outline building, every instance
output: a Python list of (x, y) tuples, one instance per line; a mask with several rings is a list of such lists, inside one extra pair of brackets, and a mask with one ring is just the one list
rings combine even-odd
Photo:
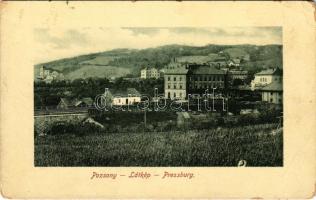
[(175, 62), (172, 62), (165, 68), (164, 73), (164, 84), (165, 98), (172, 99), (185, 99), (187, 94), (187, 76), (188, 70), (187, 65)]
[(213, 59), (213, 60), (208, 62), (208, 64), (215, 67), (219, 69), (219, 68), (226, 67), (228, 66), (227, 59), (226, 57), (222, 56), (218, 56), (217, 58)]
[(200, 94), (205, 93), (205, 90), (209, 89), (210, 93), (214, 87), (218, 90), (221, 90), (225, 88), (226, 76), (226, 72), (218, 69), (213, 66), (208, 65), (204, 64), (185, 64), (176, 62), (172, 62), (166, 67), (165, 72), (164, 79), (164, 83), (165, 98), (170, 99), (181, 99), (183, 100), (187, 98), (188, 93)]
[(282, 104), (283, 102), (283, 87), (282, 82), (273, 82), (269, 84), (260, 89), (262, 97), (262, 101), (275, 104)]
[(82, 99), (74, 98), (60, 98), (60, 101), (57, 106), (57, 109), (68, 109), (83, 108), (87, 108), (93, 106), (93, 102), (92, 98), (88, 97), (84, 98), (80, 98)]
[(240, 59), (234, 58), (236, 59), (232, 59), (228, 61), (228, 66), (231, 67), (239, 67), (240, 65)]
[(213, 66), (205, 65), (191, 65), (189, 66), (188, 79), (188, 88), (190, 92), (193, 92), (204, 93), (207, 88), (211, 91), (211, 89), (215, 88), (219, 90), (224, 89), (225, 87), (225, 82), (226, 72), (218, 69)]
[(254, 79), (251, 83), (251, 87), (254, 91), (254, 89), (262, 87), (267, 85), (273, 82), (282, 82), (283, 74), (282, 70), (279, 68), (276, 68), (272, 69), (267, 69), (255, 74), (255, 78)]
[(41, 66), (39, 70), (39, 75), (37, 77), (38, 80), (43, 81), (47, 83), (51, 83), (54, 80), (63, 80), (64, 78), (63, 74), (56, 72), (58, 71), (49, 70), (51, 69), (46, 69), (45, 66)]
[(248, 71), (244, 70), (229, 70), (227, 76), (228, 74), (228, 79), (230, 83), (231, 81), (231, 84), (234, 80), (239, 79), (243, 81), (248, 77)]
[(114, 105), (119, 105), (123, 106), (128, 105), (132, 105), (141, 102), (141, 94), (134, 88), (127, 88), (126, 90), (122, 91), (116, 91), (106, 90), (104, 94), (107, 100), (107, 102), (111, 102), (113, 106)]
[(154, 68), (149, 68), (147, 67), (141, 70), (141, 78), (144, 79), (154, 78), (156, 79), (160, 78), (160, 73), (158, 69)]

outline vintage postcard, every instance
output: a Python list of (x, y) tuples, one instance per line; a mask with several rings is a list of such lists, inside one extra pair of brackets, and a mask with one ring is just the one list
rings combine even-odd
[(12, 198), (312, 198), (315, 192), (316, 168), (315, 144), (316, 98), (316, 27), (313, 3), (304, 2), (91, 2), (5, 2), (1, 4), (1, 156), (1, 189), (3, 197)]

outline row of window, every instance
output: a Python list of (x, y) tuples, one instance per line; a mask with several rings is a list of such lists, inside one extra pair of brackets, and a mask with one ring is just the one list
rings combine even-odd
[[(177, 85), (175, 83), (173, 86), (173, 89), (177, 89)], [(183, 89), (183, 85), (181, 83), (179, 86), (179, 89)], [(171, 84), (168, 84), (168, 89), (171, 89)]]
[(263, 77), (261, 77), (260, 80), (260, 82), (267, 82), (267, 78)]
[[(177, 81), (177, 77), (175, 77), (174, 76), (173, 81)], [(179, 81), (182, 81), (182, 77), (178, 77)], [(170, 76), (167, 77), (168, 79), (169, 82), (171, 79), (171, 77)]]
[(197, 76), (193, 77), (190, 77), (190, 81), (194, 81), (192, 80), (197, 81), (223, 81), (223, 77), (219, 76), (205, 76), (203, 77)]
[[(193, 77), (190, 77), (190, 81), (222, 81), (225, 79), (221, 76), (205, 76), (203, 77), (197, 76)], [(182, 77), (173, 77), (173, 81), (182, 81)], [(168, 81), (171, 81), (171, 77), (169, 75), (167, 78)]]
[[(172, 93), (168, 92), (168, 97), (170, 100)], [(177, 97), (176, 92), (174, 92), (173, 94), (174, 99), (175, 98)], [(182, 95), (184, 95), (180, 92), (178, 97), (181, 98), (182, 98)]]
[(209, 84), (203, 83), (205, 84), (201, 83), (203, 84), (191, 84), (188, 86), (192, 89), (195, 89), (206, 88), (204, 89), (209, 88), (214, 88), (223, 87), (223, 84)]

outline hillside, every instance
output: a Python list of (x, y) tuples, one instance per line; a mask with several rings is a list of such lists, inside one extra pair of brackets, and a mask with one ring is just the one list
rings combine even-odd
[(201, 56), (201, 58), (209, 57), (210, 59), (215, 58), (218, 53), (223, 53), (232, 58), (240, 58), (245, 57), (249, 58), (241, 65), (248, 69), (257, 70), (270, 67), (278, 67), (282, 68), (282, 45), (267, 45), (263, 46), (249, 45), (208, 45), (200, 47), (180, 45), (167, 45), (164, 46), (139, 50), (133, 49), (116, 49), (109, 51), (102, 52), (62, 59), (45, 63), (35, 65), (35, 75), (37, 75), (39, 67), (44, 65), (47, 68), (62, 73), (66, 79), (70, 79), (72, 80), (81, 77), (108, 77), (119, 77), (131, 74), (134, 76), (139, 76), (140, 69), (146, 66), (153, 66), (161, 69), (175, 57), (188, 56)]

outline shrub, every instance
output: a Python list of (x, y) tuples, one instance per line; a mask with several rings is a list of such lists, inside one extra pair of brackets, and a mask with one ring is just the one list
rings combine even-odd
[(77, 124), (75, 124), (67, 122), (55, 122), (51, 127), (49, 131), (48, 130), (48, 134), (53, 135), (57, 135), (70, 134), (74, 134), (78, 131), (78, 127)]

